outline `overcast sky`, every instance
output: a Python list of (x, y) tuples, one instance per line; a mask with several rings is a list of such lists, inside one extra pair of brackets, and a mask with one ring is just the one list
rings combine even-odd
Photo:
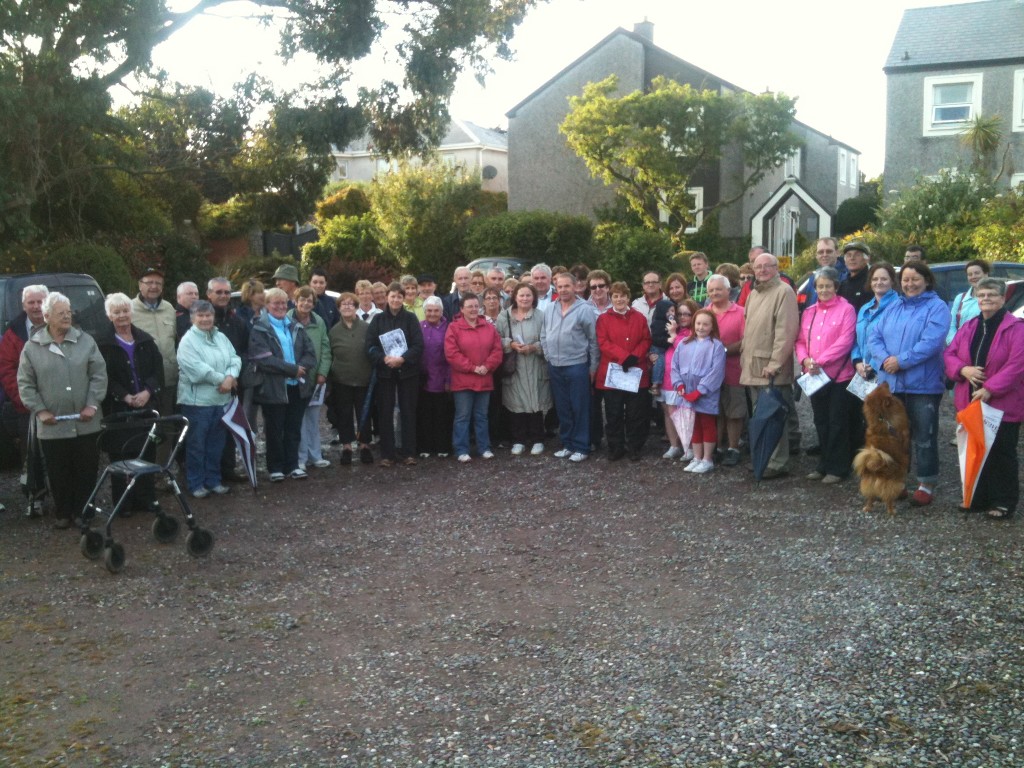
[[(498, 62), (483, 88), (469, 74), (462, 77), (451, 108), (452, 115), (488, 127), (507, 127), (506, 112), (619, 26), (628, 30), (646, 18), (654, 23), (654, 43), (673, 54), (740, 87), (757, 92), (769, 89), (797, 97), (798, 119), (862, 151), (861, 170), (871, 177), (881, 172), (884, 164), (885, 78), (881, 70), (905, 8), (953, 4), (954, 0), (861, 0), (858, 4), (836, 0), (781, 0), (771, 3), (748, 0), (553, 0), (533, 9), (511, 43), (517, 54), (512, 62)], [(274, 59), (274, 33), (247, 24), (233, 15), (199, 20), (156, 50), (154, 60), (179, 81), (225, 91), (251, 71), (260, 71), (282, 86), (295, 85), (306, 71), (301, 61), (284, 68)], [(373, 62), (364, 67), (367, 85), (379, 67)]]

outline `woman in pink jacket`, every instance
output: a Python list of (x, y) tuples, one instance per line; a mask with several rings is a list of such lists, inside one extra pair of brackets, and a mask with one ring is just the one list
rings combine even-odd
[(1019, 499), (1019, 466), (1017, 452), (1020, 424), (1024, 417), (1024, 322), (1005, 311), (1005, 283), (993, 278), (982, 278), (975, 286), (974, 293), (981, 313), (960, 327), (944, 354), (945, 374), (955, 382), (954, 397), (957, 410), (964, 410), (972, 401), (979, 400), (1003, 411), (1003, 417), (982, 470), (972, 499), (971, 510), (985, 512), (990, 519), (1007, 520), (1014, 515)]
[(501, 339), (494, 326), (481, 316), (479, 299), (476, 294), (468, 293), (462, 296), (461, 313), (452, 320), (445, 335), (445, 355), (450, 367), (451, 389), (455, 406), (455, 415), (453, 425), (453, 449), (459, 461), (464, 463), (471, 461), (469, 433), (471, 421), (475, 432), (477, 449), (483, 459), (494, 458), (490, 445), (488, 423), (488, 406), (493, 383), (492, 374), (501, 363), (503, 355)]
[(830, 484), (840, 482), (849, 475), (854, 451), (861, 441), (861, 410), (859, 400), (847, 391), (847, 386), (855, 373), (850, 353), (856, 337), (856, 310), (848, 301), (837, 295), (840, 280), (838, 272), (830, 266), (816, 271), (814, 278), (819, 301), (802, 313), (800, 330), (795, 346), (797, 359), (805, 373), (816, 374), (824, 371), (830, 381), (810, 396), (815, 426), (821, 448), (816, 469), (807, 475), (807, 479)]

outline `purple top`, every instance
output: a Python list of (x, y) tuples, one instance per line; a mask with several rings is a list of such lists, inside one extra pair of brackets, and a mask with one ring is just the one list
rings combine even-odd
[[(726, 357), (725, 348), (719, 340), (710, 338), (704, 339), (697, 338), (680, 344), (676, 347), (672, 361), (672, 385), (674, 389), (682, 384), (687, 392), (698, 391), (702, 394), (692, 406), (698, 413), (717, 414), (719, 410), (720, 389), (724, 381)], [(686, 406), (690, 404), (683, 400), (682, 405)]]
[(425, 378), (422, 388), (425, 392), (437, 393), (446, 392), (450, 381), (449, 365), (445, 355), (444, 345), (446, 332), (449, 324), (446, 318), (442, 317), (438, 325), (433, 325), (426, 320), (420, 321), (424, 344), (424, 349), (421, 361), (421, 371)]
[(115, 333), (114, 338), (115, 340), (125, 352), (127, 356), (132, 380), (132, 394), (139, 394), (141, 387), (136, 368), (134, 356), (135, 343), (134, 340), (130, 341), (126, 341)]

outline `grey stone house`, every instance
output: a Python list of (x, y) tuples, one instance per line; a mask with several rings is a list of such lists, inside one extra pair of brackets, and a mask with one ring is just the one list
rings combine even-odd
[(988, 0), (956, 5), (905, 10), (883, 70), (887, 77), (886, 147), (884, 178), (886, 190), (901, 190), (942, 169), (965, 169), (971, 165), (971, 153), (962, 146), (961, 135), (977, 115), (999, 115), (1004, 139), (996, 165), (1000, 165), (1007, 143), (1006, 166), (999, 183), (1014, 186), (1024, 181), (1024, 3), (1019, 0)]
[[(585, 84), (616, 74), (622, 95), (647, 87), (659, 75), (697, 87), (723, 92), (743, 90), (653, 44), (653, 24), (646, 21), (635, 26), (633, 32), (618, 28), (509, 111), (509, 210), (545, 210), (593, 217), (595, 211), (613, 203), (615, 191), (592, 177), (581, 159), (570, 149), (557, 129), (569, 110), (568, 97), (581, 94)], [(792, 254), (797, 229), (810, 239), (831, 233), (831, 220), (842, 201), (859, 193), (859, 151), (796, 120), (791, 128), (802, 140), (798, 152), (737, 201), (718, 212), (721, 235), (765, 245), (778, 255)], [(698, 224), (703, 219), (699, 211), (735, 194), (741, 170), (739, 157), (726, 157), (709, 165), (690, 189), (697, 202)]]

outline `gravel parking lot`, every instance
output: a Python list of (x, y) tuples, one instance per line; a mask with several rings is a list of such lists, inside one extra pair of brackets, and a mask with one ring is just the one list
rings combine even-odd
[[(195, 502), (196, 513), (218, 540), (208, 559), (192, 560), (181, 542), (160, 546), (150, 536), (151, 519), (137, 515), (114, 525), (129, 561), (119, 576), (80, 555), (77, 536), (16, 512), (16, 474), (0, 476), (0, 530), (0, 763), (5, 765), (134, 766), (1014, 766), (1024, 765), (1024, 530), (1018, 520), (1002, 524), (957, 512), (954, 449), (943, 446), (943, 481), (935, 507), (863, 514), (853, 480), (831, 487), (791, 478), (755, 484), (745, 467), (695, 477), (659, 457), (663, 449), (654, 437), (642, 462), (608, 463), (601, 454), (578, 466), (546, 456), (512, 458), (505, 449), (491, 462), (428, 459), (411, 468), (329, 467), (310, 478)], [(813, 468), (802, 456), (797, 479)]]

